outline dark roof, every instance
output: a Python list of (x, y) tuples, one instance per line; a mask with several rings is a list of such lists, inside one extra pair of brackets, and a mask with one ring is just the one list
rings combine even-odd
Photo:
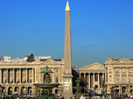
[(45, 61), (49, 59), (47, 59), (40, 59), (40, 61)]
[(52, 59), (56, 61), (61, 61), (61, 59)]

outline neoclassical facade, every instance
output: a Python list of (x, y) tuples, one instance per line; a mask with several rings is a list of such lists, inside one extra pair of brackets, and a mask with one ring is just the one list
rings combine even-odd
[[(6, 90), (6, 94), (11, 95), (9, 94), (14, 94), (15, 92), (19, 92), (19, 94), (22, 94), (22, 91), (26, 89), (28, 94), (32, 94), (36, 93), (36, 89), (33, 83), (41, 83), (43, 80), (43, 74), (39, 73), (47, 66), (54, 72), (51, 74), (50, 73), (51, 78), (51, 82), (56, 83), (60, 83), (62, 87), (63, 82), (64, 68), (64, 60), (62, 59), (53, 59), (50, 57), (35, 57), (33, 61), (32, 58), (29, 59), (26, 57), (22, 59), (19, 58), (15, 59), (11, 59), (11, 57), (5, 56), (0, 62), (0, 83), (2, 86), (4, 91), (4, 89)], [(53, 93), (57, 92), (56, 91), (54, 88)]]
[(107, 61), (105, 61), (105, 72), (107, 76), (106, 75), (105, 83), (107, 86), (107, 93), (111, 93), (110, 88), (113, 87), (115, 88), (117, 93), (120, 94), (129, 94), (131, 93), (132, 95), (133, 85), (133, 59), (125, 58), (121, 59), (109, 57)]
[[(5, 90), (7, 95), (13, 94), (17, 92), (21, 95), (23, 90), (27, 90), (28, 95), (29, 94), (35, 94), (36, 92), (36, 87), (32, 84), (37, 83), (42, 83), (43, 79), (43, 74), (39, 73), (47, 66), (54, 72), (50, 74), (52, 83), (58, 83), (62, 84), (58, 87), (63, 91), (63, 87), (64, 79), (63, 81), (64, 69), (64, 58), (62, 59), (53, 59), (50, 57), (34, 57), (33, 59), (33, 55), (29, 55), (24, 58), (21, 58), (11, 59), (11, 57), (6, 56), (0, 59), (0, 83), (3, 87), (3, 91)], [(89, 89), (94, 90), (95, 87), (97, 91), (97, 93), (101, 93), (101, 92), (106, 84), (106, 89), (108, 94), (111, 94), (111, 88), (113, 87), (116, 91), (117, 94), (133, 94), (132, 92), (133, 88), (133, 59), (125, 58), (121, 59), (109, 57), (107, 61), (105, 61), (104, 65), (98, 63), (94, 63), (86, 66), (79, 69), (77, 69), (72, 66), (73, 79), (77, 79), (79, 73), (79, 78), (83, 81), (84, 85)], [(56, 87), (54, 90), (53, 88), (53, 93), (57, 93), (58, 89)]]
[(109, 57), (107, 61), (105, 61), (104, 65), (98, 63), (94, 63), (90, 65), (83, 67), (79, 69), (79, 78), (83, 81), (87, 88), (93, 90), (97, 89), (98, 93), (102, 93), (101, 92), (106, 86), (107, 94), (111, 94), (111, 89), (115, 90), (118, 95), (127, 94), (133, 94), (133, 63), (133, 59), (125, 58), (121, 59)]
[(93, 64), (83, 67), (79, 69), (79, 77), (84, 83), (88, 89), (94, 90), (95, 87), (98, 91), (98, 93), (101, 93), (100, 89), (101, 90), (103, 85), (105, 81), (105, 66), (101, 64), (97, 63), (93, 63)]

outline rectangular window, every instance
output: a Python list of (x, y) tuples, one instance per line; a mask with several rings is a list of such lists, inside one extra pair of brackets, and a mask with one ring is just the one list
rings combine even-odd
[(32, 83), (32, 78), (30, 76), (30, 83)]
[(116, 80), (117, 84), (119, 81), (119, 77), (117, 75)]
[(58, 69), (56, 69), (56, 74), (58, 71)]
[(119, 72), (119, 70), (120, 69), (116, 68), (116, 72)]
[(132, 72), (132, 68), (129, 68), (129, 72)]
[(58, 83), (58, 77), (56, 77), (56, 83)]
[(125, 72), (125, 68), (123, 68), (123, 72)]
[(124, 83), (126, 82), (126, 77), (122, 77), (123, 84)]
[(131, 84), (132, 80), (132, 77), (129, 77), (129, 81)]

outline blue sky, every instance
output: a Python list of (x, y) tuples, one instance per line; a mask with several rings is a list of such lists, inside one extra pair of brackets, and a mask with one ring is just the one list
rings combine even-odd
[[(133, 0), (69, 0), (70, 7), (71, 13), (71, 31), (72, 53), (72, 64), (76, 67), (82, 67), (90, 64), (96, 62), (103, 64), (105, 60), (106, 61), (108, 57), (126, 57), (133, 58), (133, 4)], [(13, 58), (20, 57), (25, 57), (25, 55), (32, 53), (36, 56), (52, 56), (52, 58), (62, 58), (64, 55), (64, 34), (65, 10), (66, 0), (0, 0), (0, 56), (8, 55)]]

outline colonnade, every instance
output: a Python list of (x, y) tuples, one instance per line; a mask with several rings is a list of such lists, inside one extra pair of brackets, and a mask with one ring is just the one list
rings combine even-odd
[(15, 69), (17, 68), (13, 69), (11, 68), (8, 68), (4, 69), (0, 69), (0, 84), (4, 84), (8, 83), (12, 84), (10, 83), (33, 83), (34, 81), (35, 76), (34, 78), (34, 72), (35, 72), (33, 68), (21, 68)]
[(105, 73), (93, 73), (89, 72), (91, 73), (86, 73), (80, 72), (79, 77), (84, 83), (85, 84), (86, 84), (89, 89), (94, 88), (102, 88), (103, 83), (104, 85), (105, 79)]

